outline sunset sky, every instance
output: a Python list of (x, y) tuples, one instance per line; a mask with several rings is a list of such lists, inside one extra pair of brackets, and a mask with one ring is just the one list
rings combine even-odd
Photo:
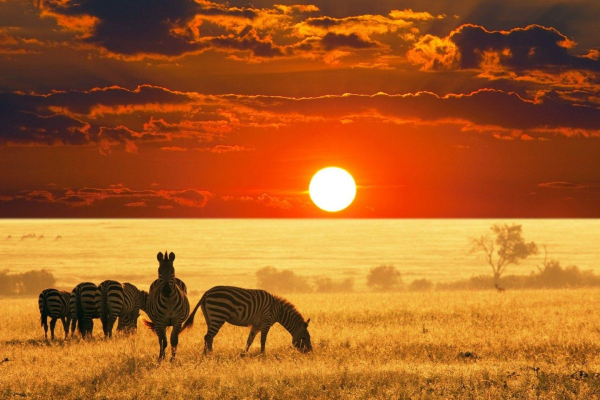
[[(0, 0), (0, 217), (508, 217), (600, 217), (600, 1), (348, 0), (272, 1), (133, 0)], [(330, 215), (313, 205), (307, 191), (312, 174), (329, 165), (349, 170), (358, 185), (355, 203), (340, 213)]]

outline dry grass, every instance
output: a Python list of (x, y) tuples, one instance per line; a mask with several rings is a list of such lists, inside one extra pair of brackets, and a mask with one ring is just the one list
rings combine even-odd
[(157, 364), (158, 342), (151, 333), (141, 327), (135, 337), (119, 337), (104, 341), (98, 321), (95, 327), (96, 339), (86, 342), (76, 339), (48, 343), (43, 340), (36, 299), (0, 300), (0, 359), (10, 359), (0, 365), (0, 398), (67, 398), (331, 398), (596, 398), (600, 396), (600, 316), (597, 305), (600, 301), (600, 290), (551, 291), (465, 292), (435, 292), (431, 293), (296, 295), (287, 297), (311, 320), (311, 332), (315, 352), (305, 356), (292, 349), (290, 336), (277, 324), (270, 333), (266, 357), (257, 356), (259, 345), (255, 341), (251, 357), (239, 357), (249, 330), (226, 325), (215, 339), (213, 355), (205, 357), (201, 352), (205, 325), (201, 316), (194, 328), (181, 337), (177, 362)]

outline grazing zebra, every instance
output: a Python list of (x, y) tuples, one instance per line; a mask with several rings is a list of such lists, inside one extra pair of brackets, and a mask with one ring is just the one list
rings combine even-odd
[(145, 310), (147, 300), (148, 296), (148, 292), (137, 289), (137, 287), (129, 283), (124, 283), (123, 286), (124, 302), (118, 322), (117, 331), (135, 332), (137, 328), (137, 322), (140, 310)]
[(96, 296), (98, 288), (94, 283), (88, 282), (77, 284), (71, 293), (70, 298), (70, 310), (72, 323), (71, 330), (72, 334), (73, 334), (77, 325), (82, 338), (84, 338), (89, 335), (92, 336), (93, 326), (93, 318), (97, 318), (100, 317), (96, 301)]
[(96, 304), (99, 309), (102, 324), (105, 337), (111, 338), (114, 324), (118, 317), (120, 316), (124, 301), (124, 291), (123, 286), (119, 282), (111, 280), (106, 280), (99, 285), (96, 294)]
[(207, 333), (204, 338), (205, 344), (204, 354), (212, 351), (213, 340), (219, 330), (225, 322), (238, 326), (252, 326), (246, 345), (245, 352), (249, 349), (259, 331), (261, 332), (261, 353), (264, 353), (267, 335), (271, 326), (278, 322), (292, 335), (292, 344), (300, 351), (304, 353), (312, 351), (310, 336), (307, 328), (310, 320), (304, 321), (302, 316), (293, 305), (286, 300), (262, 290), (246, 289), (228, 286), (217, 286), (208, 290), (203, 296), (184, 324), (183, 329), (192, 326), (197, 309), (201, 306), (207, 325)]
[(158, 275), (158, 279), (152, 284), (146, 304), (146, 312), (151, 321), (144, 320), (145, 325), (155, 332), (158, 336), (160, 348), (159, 360), (164, 359), (167, 345), (166, 328), (169, 326), (173, 326), (170, 340), (171, 344), (172, 355), (171, 360), (175, 359), (179, 333), (182, 329), (181, 326), (186, 319), (189, 313), (189, 302), (186, 294), (177, 283), (173, 262), (175, 258), (175, 254), (171, 252), (168, 256), (166, 251), (163, 258), (163, 253), (157, 253), (157, 258), (159, 262)]
[(55, 289), (45, 289), (40, 293), (38, 302), (41, 316), (41, 324), (44, 328), (45, 334), (45, 338), (47, 339), (48, 328), (47, 317), (50, 316), (51, 320), (50, 324), (51, 336), (52, 341), (55, 337), (54, 333), (56, 323), (59, 318), (62, 322), (65, 333), (65, 339), (68, 338), (69, 327), (70, 323), (70, 293), (63, 291), (59, 291)]

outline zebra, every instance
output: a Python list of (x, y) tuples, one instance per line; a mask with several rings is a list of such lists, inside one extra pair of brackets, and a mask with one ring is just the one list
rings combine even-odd
[(106, 280), (99, 285), (96, 294), (96, 304), (101, 318), (104, 334), (106, 338), (111, 338), (114, 324), (117, 319), (120, 315), (123, 307), (124, 299), (124, 291), (123, 286), (119, 282), (111, 280)]
[(89, 335), (92, 336), (93, 326), (93, 318), (97, 318), (100, 317), (96, 301), (96, 295), (99, 288), (93, 283), (89, 282), (85, 282), (77, 285), (73, 290), (70, 295), (71, 330), (72, 334), (73, 334), (77, 325), (80, 333), (84, 339)]
[(63, 325), (66, 340), (68, 337), (70, 321), (70, 293), (63, 291), (59, 291), (56, 289), (50, 288), (44, 290), (40, 293), (38, 301), (41, 318), (41, 324), (44, 328), (46, 341), (48, 338), (48, 328), (47, 317), (50, 316), (51, 320), (50, 324), (51, 336), (51, 340), (55, 339), (54, 331), (57, 320), (60, 319)]
[(145, 325), (156, 333), (158, 337), (160, 346), (159, 361), (165, 359), (165, 350), (167, 346), (166, 327), (173, 326), (170, 339), (172, 352), (171, 361), (175, 359), (178, 342), (178, 336), (182, 329), (181, 326), (186, 319), (189, 313), (189, 302), (186, 294), (177, 283), (175, 276), (175, 271), (173, 265), (175, 254), (171, 252), (168, 256), (166, 251), (164, 255), (160, 252), (156, 255), (159, 262), (158, 274), (158, 278), (151, 286), (146, 305), (146, 312), (151, 321), (144, 320)]
[(117, 331), (135, 332), (137, 328), (137, 322), (140, 310), (145, 311), (148, 296), (148, 292), (139, 289), (131, 283), (124, 283), (123, 286), (124, 302), (118, 322)]
[(312, 351), (312, 347), (308, 327), (310, 319), (305, 321), (294, 305), (282, 298), (263, 290), (246, 289), (228, 286), (217, 286), (208, 290), (200, 300), (184, 324), (182, 330), (192, 326), (197, 309), (201, 306), (207, 325), (207, 333), (204, 337), (205, 346), (204, 353), (212, 352), (213, 339), (225, 322), (238, 326), (251, 326), (244, 353), (247, 353), (258, 332), (261, 331), (261, 355), (265, 352), (266, 339), (271, 326), (278, 322), (292, 335), (292, 345), (303, 353)]

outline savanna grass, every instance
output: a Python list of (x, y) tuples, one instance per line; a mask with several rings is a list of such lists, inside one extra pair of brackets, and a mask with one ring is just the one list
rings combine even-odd
[(157, 397), (180, 398), (488, 398), (600, 398), (600, 334), (600, 290), (541, 290), (537, 291), (396, 293), (312, 294), (287, 296), (310, 322), (314, 352), (305, 356), (292, 348), (290, 335), (278, 324), (270, 331), (266, 356), (259, 356), (256, 342), (248, 357), (240, 357), (248, 333), (247, 329), (225, 325), (215, 338), (213, 355), (203, 356), (205, 325), (201, 317), (192, 329), (180, 337), (177, 361), (157, 363), (158, 343), (155, 335), (143, 328), (140, 321), (137, 335), (129, 337), (118, 335), (111, 340), (103, 340), (100, 323), (96, 320), (93, 340), (83, 341), (78, 338), (45, 342), (35, 299), (0, 300), (0, 360), (9, 359), (0, 364), (0, 398), (152, 398)]

